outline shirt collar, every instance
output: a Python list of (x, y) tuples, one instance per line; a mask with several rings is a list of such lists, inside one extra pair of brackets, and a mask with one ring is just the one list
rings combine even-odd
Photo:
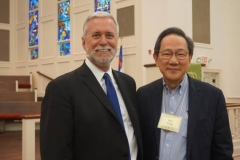
[[(187, 86), (188, 82), (187, 74), (185, 74), (183, 80), (182, 79), (181, 83), (171, 92), (178, 91), (178, 92), (181, 96), (184, 92)], [(169, 88), (163, 78), (163, 85), (166, 90), (166, 93), (169, 94), (170, 93)]]
[(85, 59), (86, 64), (92, 72), (98, 81), (101, 82), (102, 78), (104, 74), (104, 73), (108, 73), (111, 79), (113, 79), (112, 69), (111, 66), (107, 72), (104, 72), (98, 68), (87, 58), (86, 57), (86, 61)]

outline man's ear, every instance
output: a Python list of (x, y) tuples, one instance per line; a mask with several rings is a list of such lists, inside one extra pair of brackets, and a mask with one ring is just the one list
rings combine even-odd
[(158, 55), (154, 53), (153, 56), (153, 57), (155, 61), (156, 66), (158, 66), (158, 60), (157, 62), (158, 58)]
[(82, 46), (84, 49), (85, 50), (86, 50), (85, 47), (86, 42), (84, 38), (82, 36)]

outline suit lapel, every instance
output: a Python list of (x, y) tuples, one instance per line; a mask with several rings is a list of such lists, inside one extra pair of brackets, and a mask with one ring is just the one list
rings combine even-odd
[(191, 147), (194, 137), (194, 133), (197, 126), (197, 122), (198, 114), (201, 110), (201, 105), (200, 107), (202, 96), (200, 90), (200, 89), (193, 79), (189, 77), (189, 97), (188, 116), (189, 119), (188, 120), (187, 139), (187, 159), (191, 158), (190, 157), (190, 153)]
[[(129, 90), (127, 85), (126, 84), (125, 80), (120, 76), (119, 76), (118, 72), (117, 72), (113, 70), (113, 75), (115, 79), (122, 96), (123, 99), (131, 121), (132, 125), (134, 129), (134, 134), (135, 134), (138, 145), (138, 154), (141, 155), (142, 153), (142, 143), (141, 138), (140, 127), (138, 116), (135, 107), (136, 104), (132, 104), (135, 103), (137, 103), (131, 99), (128, 98), (133, 96), (128, 94), (131, 94), (127, 91)], [(135, 89), (136, 91), (136, 87), (135, 85)]]
[(113, 70), (113, 73), (112, 71), (115, 80), (118, 86), (124, 100), (126, 107), (127, 105), (127, 104), (132, 106), (134, 105), (130, 102), (132, 101), (128, 99), (128, 95), (127, 97), (125, 93), (124, 95), (125, 91), (126, 91), (128, 90), (126, 84), (125, 86), (125, 81), (119, 76), (117, 72)]
[[(193, 79), (189, 77), (189, 109), (188, 113), (189, 117), (188, 121), (187, 138), (187, 159), (189, 159), (190, 153), (191, 145), (193, 141), (194, 135), (195, 130), (197, 126), (196, 126), (198, 114), (199, 113), (201, 108), (200, 104), (202, 97), (200, 90), (200, 89)], [(157, 128), (158, 123), (160, 118), (162, 106), (162, 97), (163, 85), (163, 81), (161, 78), (158, 83), (154, 86), (153, 93), (151, 93), (152, 97), (151, 102), (152, 100), (153, 106), (153, 116), (154, 120), (155, 134), (157, 142), (157, 151), (159, 151), (160, 133), (161, 130)]]
[(162, 130), (157, 127), (158, 125), (161, 113), (162, 105), (162, 101), (163, 85), (163, 81), (161, 78), (153, 89), (153, 93), (151, 93), (152, 97), (151, 97), (152, 99), (151, 100), (153, 104), (152, 103), (153, 107), (153, 116), (155, 131), (156, 141), (157, 141), (156, 143), (157, 151), (159, 151), (160, 135), (160, 131)]
[[(111, 104), (104, 91), (97, 80), (92, 72), (87, 66), (84, 61), (83, 66), (81, 66), (79, 70), (81, 77), (82, 80), (86, 85), (93, 93), (103, 105), (105, 107), (114, 115), (117, 120), (118, 120), (117, 115), (114, 110)], [(119, 123), (121, 126), (120, 122)]]
[(120, 77), (118, 73), (119, 72), (117, 72), (113, 70), (113, 74), (114, 78), (115, 79), (122, 96), (123, 99), (127, 110), (128, 112), (128, 114), (131, 120), (132, 125), (135, 127), (141, 128), (140, 127), (138, 123), (137, 113), (136, 110), (134, 110), (136, 104), (133, 104), (133, 100), (129, 99), (131, 97), (128, 92), (126, 92), (128, 89), (126, 85), (126, 84), (125, 80)]

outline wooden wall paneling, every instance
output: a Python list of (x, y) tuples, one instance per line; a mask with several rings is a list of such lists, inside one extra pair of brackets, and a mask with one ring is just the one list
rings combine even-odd
[(16, 68), (16, 75), (28, 75), (29, 74), (28, 69), (26, 66), (19, 66), (17, 67)]
[(27, 38), (28, 33), (27, 32), (27, 28), (25, 27), (21, 27), (23, 28), (18, 28), (16, 31), (16, 53), (13, 54), (16, 54), (16, 62), (20, 62), (29, 60), (29, 56), (30, 52), (29, 54), (27, 47), (28, 45), (27, 41), (28, 43), (28, 36)]
[(10, 60), (10, 31), (8, 30), (4, 30), (0, 29), (0, 38), (1, 36), (0, 41), (0, 61), (9, 62)]
[(0, 23), (2, 23), (9, 24), (10, 22), (10, 1), (8, 0), (1, 0), (0, 3), (0, 8), (1, 12), (0, 17)]
[(11, 73), (11, 67), (2, 67), (1, 65), (0, 70), (0, 75), (10, 75)]
[(80, 9), (74, 9), (74, 13), (71, 15), (74, 16), (70, 19), (72, 19), (72, 29), (74, 32), (75, 33), (71, 32), (72, 41), (72, 47), (71, 54), (85, 54), (85, 52), (82, 46), (82, 38), (81, 40), (83, 33), (83, 25), (86, 18), (90, 13), (90, 10), (86, 9), (87, 10), (80, 10), (83, 8), (78, 8)]
[(26, 0), (17, 0), (16, 3), (16, 14), (15, 12), (16, 16), (16, 21), (15, 21), (17, 25), (20, 24), (28, 22), (27, 19), (28, 21), (28, 14), (29, 16), (28, 12), (29, 8), (28, 7), (28, 1)]
[(66, 73), (71, 71), (72, 70), (74, 69), (71, 67), (71, 65), (70, 61), (64, 61), (62, 62), (58, 62), (57, 65), (57, 70), (58, 76)]
[[(52, 78), (56, 78), (57, 76), (56, 68), (54, 63), (44, 63), (46, 64), (41, 64), (41, 68), (40, 72)], [(47, 85), (50, 81), (50, 80), (44, 77), (40, 76), (39, 80), (40, 86), (38, 92), (40, 95), (44, 95), (45, 91), (45, 89)]]
[(54, 20), (49, 20), (41, 23), (42, 26), (40, 30), (39, 36), (41, 44), (38, 45), (42, 47), (39, 50), (39, 55), (42, 59), (56, 57), (58, 56), (56, 51), (57, 33), (57, 25)]
[(42, 17), (54, 14), (54, 13), (57, 9), (57, 4), (55, 2), (57, 1), (49, 0), (41, 0), (39, 4), (40, 4), (39, 10), (40, 8), (41, 12), (41, 17)]

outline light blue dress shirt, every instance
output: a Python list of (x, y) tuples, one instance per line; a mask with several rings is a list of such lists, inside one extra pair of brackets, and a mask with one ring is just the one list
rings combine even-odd
[(178, 133), (174, 132), (168, 131), (161, 129), (160, 144), (159, 160), (186, 160), (186, 148), (187, 136), (188, 114), (188, 82), (188, 78), (186, 74), (185, 75), (183, 80), (178, 87), (170, 92), (168, 88), (168, 87), (164, 81), (163, 82), (164, 87), (163, 92), (162, 109), (162, 113), (171, 114), (177, 116), (182, 117), (181, 125)]

